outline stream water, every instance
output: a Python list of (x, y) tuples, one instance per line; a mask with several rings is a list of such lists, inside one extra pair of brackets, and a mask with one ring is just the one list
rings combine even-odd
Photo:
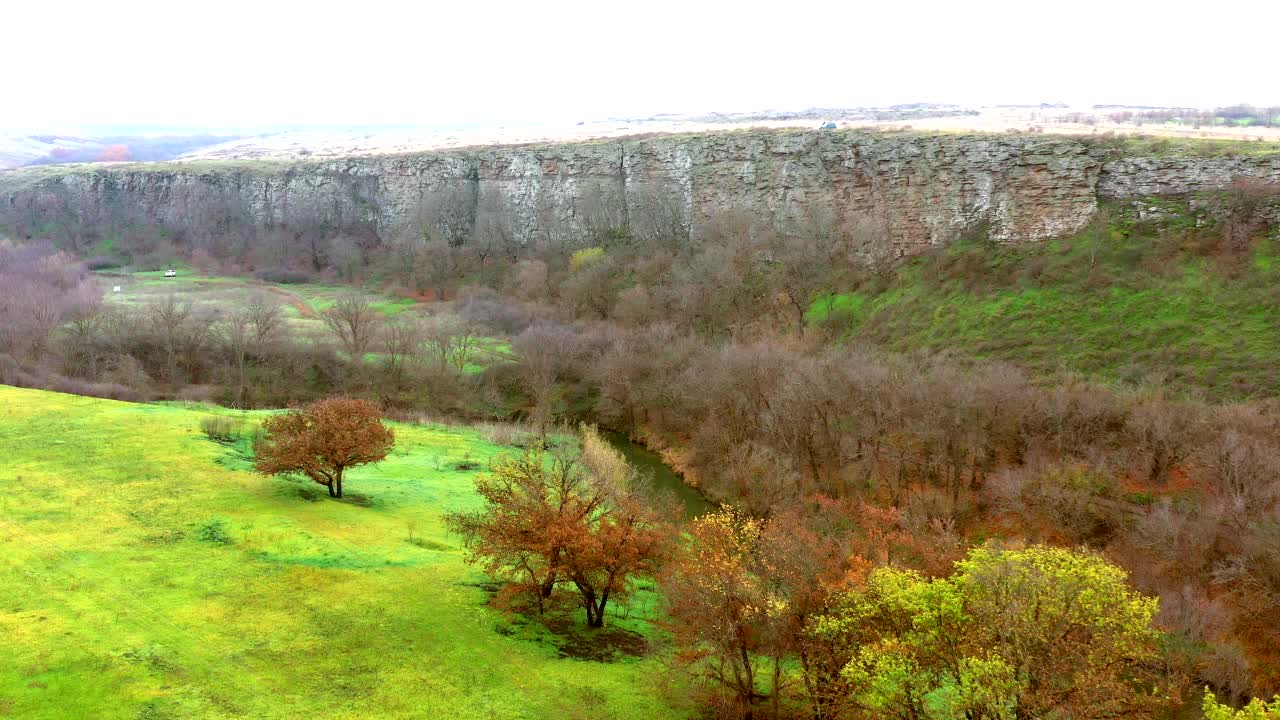
[(706, 513), (714, 509), (715, 505), (705, 498), (693, 487), (685, 483), (679, 475), (661, 460), (660, 456), (631, 441), (623, 434), (610, 431), (602, 431), (602, 436), (614, 447), (621, 452), (628, 461), (643, 474), (651, 477), (654, 487), (660, 491), (673, 494), (685, 510), (686, 518), (690, 519)]

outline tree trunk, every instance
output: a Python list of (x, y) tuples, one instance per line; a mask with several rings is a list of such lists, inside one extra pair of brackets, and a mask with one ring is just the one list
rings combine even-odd
[(543, 583), (541, 587), (539, 595), (541, 600), (550, 598), (554, 590), (557, 579), (557, 575), (555, 572), (551, 572)]
[(597, 606), (596, 615), (597, 623), (596, 627), (603, 627), (604, 623), (604, 616), (608, 600), (608, 589), (601, 596), (600, 600)]
[(743, 670), (745, 676), (743, 686), (739, 688), (739, 699), (743, 704), (743, 720), (753, 720), (753, 709), (755, 693), (754, 675), (749, 652), (745, 644), (739, 643), (739, 649)]
[(596, 593), (593, 587), (575, 579), (575, 584), (579, 591), (586, 614), (588, 628), (599, 628), (603, 626), (603, 613), (607, 598), (607, 594), (598, 601)]
[(237, 407), (244, 408), (244, 394), (246, 382), (246, 354), (242, 347), (238, 355), (238, 379), (237, 402)]
[(780, 694), (779, 690), (781, 673), (780, 668), (780, 656), (776, 655), (774, 657), (771, 690), (771, 694), (772, 714), (773, 720), (779, 720), (780, 706)]
[(595, 600), (594, 593), (589, 594), (584, 594), (584, 605), (586, 609), (588, 627), (593, 628), (600, 628), (603, 624), (603, 619), (599, 614), (598, 607)]
[(343, 498), (342, 483), (343, 468), (339, 468), (335, 477), (336, 493), (335, 497), (339, 498)]

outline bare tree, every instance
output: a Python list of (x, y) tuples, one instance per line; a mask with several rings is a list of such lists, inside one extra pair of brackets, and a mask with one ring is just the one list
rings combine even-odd
[(465, 185), (447, 187), (429, 193), (422, 198), (415, 213), (415, 219), (419, 236), (422, 240), (439, 239), (451, 247), (460, 247), (470, 240), (476, 223), (477, 205), (477, 185), (472, 182)]
[(1162, 393), (1156, 393), (1140, 402), (1133, 408), (1128, 419), (1127, 428), (1138, 451), (1147, 455), (1147, 480), (1152, 483), (1162, 483), (1167, 480), (1170, 472), (1192, 454), (1198, 445), (1204, 429), (1203, 414), (1195, 407), (1177, 405), (1166, 400)]
[(647, 249), (662, 249), (673, 254), (681, 252), (688, 244), (691, 231), (690, 209), (679, 189), (670, 183), (647, 183), (628, 190), (627, 204), (629, 229), (640, 245)]
[(63, 328), (62, 355), (64, 371), (70, 374), (95, 379), (99, 377), (105, 363), (108, 332), (114, 322), (109, 310), (99, 305), (79, 309), (71, 314)]
[(478, 203), (470, 245), (478, 264), (482, 280), (489, 279), (489, 262), (491, 258), (503, 258), (512, 264), (518, 261), (522, 244), (517, 241), (512, 223), (512, 214), (502, 197), (496, 194), (488, 194)]
[(385, 355), (384, 363), (393, 383), (398, 385), (403, 382), (406, 368), (415, 356), (422, 341), (423, 331), (422, 325), (414, 320), (401, 317), (385, 323), (382, 334), (382, 346)]
[(243, 312), (253, 333), (253, 340), (258, 347), (264, 347), (279, 339), (285, 330), (285, 321), (281, 304), (265, 293), (254, 293), (243, 306)]
[(575, 205), (575, 218), (587, 245), (604, 248), (609, 248), (628, 242), (631, 238), (627, 215), (627, 202), (625, 194), (620, 188), (610, 188), (606, 186), (594, 186), (589, 188)]
[(247, 361), (248, 355), (254, 344), (254, 335), (251, 317), (246, 310), (231, 313), (222, 319), (220, 323), (221, 336), (232, 356), (236, 375), (236, 406), (244, 408), (244, 398), (247, 382)]
[(168, 295), (147, 307), (146, 320), (157, 340), (164, 355), (163, 372), (165, 381), (175, 385), (183, 380), (179, 377), (179, 359), (184, 354), (189, 354), (193, 347), (202, 345), (209, 331), (208, 324), (197, 320), (194, 308), (189, 301), (181, 299), (174, 295)]
[(521, 361), (517, 369), (520, 383), (528, 402), (526, 410), (530, 421), (542, 438), (564, 409), (564, 388), (560, 381), (567, 368), (572, 366), (575, 361), (575, 350), (578, 344), (576, 334), (567, 327), (550, 324), (538, 324), (527, 329), (514, 339), (513, 346)]
[(0, 354), (8, 354), (19, 360), (37, 360), (48, 351), (54, 331), (73, 315), (90, 311), (100, 303), (101, 292), (82, 264), (67, 254), (58, 252), (50, 245), (43, 243), (12, 248), (0, 243), (0, 284), (5, 288), (0, 297)]
[(381, 322), (381, 316), (371, 305), (366, 297), (358, 293), (347, 293), (339, 298), (332, 307), (324, 311), (323, 318), (326, 325), (351, 360), (357, 362), (362, 360), (377, 336)]
[(415, 287), (418, 291), (433, 290), (437, 300), (447, 299), (450, 287), (462, 274), (462, 251), (441, 239), (431, 239), (419, 246), (414, 256), (412, 273)]
[(450, 368), (463, 372), (470, 361), (477, 345), (479, 338), (474, 326), (460, 317), (452, 315), (441, 315), (430, 319), (422, 325), (421, 332), (422, 347), (434, 360), (438, 371), (443, 372)]

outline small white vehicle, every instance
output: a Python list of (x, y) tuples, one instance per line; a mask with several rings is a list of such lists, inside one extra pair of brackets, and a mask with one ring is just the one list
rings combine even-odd
[(118, 285), (114, 286), (113, 285), (112, 292), (115, 293), (121, 293), (122, 291), (122, 286)]
[(177, 275), (176, 270), (170, 269), (164, 272), (164, 277), (176, 277)]

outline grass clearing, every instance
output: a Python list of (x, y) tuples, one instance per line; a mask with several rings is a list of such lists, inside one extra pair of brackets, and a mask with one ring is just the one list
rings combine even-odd
[[(353, 291), (351, 286), (316, 283), (294, 284), (271, 283), (249, 278), (203, 275), (191, 268), (176, 268), (176, 277), (164, 277), (164, 270), (127, 273), (109, 271), (97, 273), (108, 303), (117, 307), (140, 310), (145, 306), (171, 296), (190, 302), (196, 310), (223, 313), (259, 293), (266, 293), (279, 303), (288, 326), (304, 338), (322, 338), (331, 336), (320, 315), (342, 296)], [(369, 300), (370, 307), (388, 319), (424, 316), (441, 306), (365, 290), (358, 290)], [(509, 340), (485, 336), (478, 338), (470, 360), (463, 369), (470, 374), (480, 373), (492, 365), (511, 361), (514, 356)], [(380, 353), (369, 353), (365, 360), (376, 363), (386, 357)], [(121, 293), (112, 292), (114, 286), (121, 286)]]
[[(291, 284), (272, 283), (248, 278), (203, 275), (189, 268), (176, 269), (176, 277), (164, 277), (164, 271), (146, 271), (123, 274), (112, 272), (99, 273), (99, 277), (109, 302), (125, 306), (140, 306), (171, 295), (190, 301), (199, 308), (224, 310), (246, 300), (255, 293), (267, 293), (280, 302), (289, 322), (299, 329), (321, 329), (320, 313), (333, 306), (339, 297), (353, 290), (347, 286), (317, 283)], [(368, 298), (372, 308), (388, 317), (422, 309), (422, 305), (410, 298), (400, 298), (360, 290)], [(121, 286), (121, 293), (110, 292), (114, 286)]]
[[(9, 460), (0, 473), (0, 537), (6, 569), (0, 575), (0, 634), (6, 645), (0, 665), (0, 709), (22, 718), (529, 718), (574, 717), (653, 718), (678, 717), (656, 690), (657, 660), (631, 657), (607, 663), (567, 659), (545, 629), (523, 629), (486, 605), (485, 577), (463, 562), (462, 551), (440, 524), (441, 514), (478, 503), (471, 486), (475, 471), (457, 470), (459, 462), (485, 463), (500, 450), (471, 429), (396, 425), (398, 446), (386, 462), (349, 473), (349, 501), (331, 501), (315, 484), (263, 478), (248, 471), (247, 434), (231, 444), (209, 441), (201, 431), (201, 419), (211, 414), (234, 416), (251, 428), (262, 414), (199, 407), (131, 404), (0, 386), (0, 449)], [(613, 618), (611, 627), (650, 638), (654, 632), (637, 613), (654, 600), (648, 592), (628, 619)]]

